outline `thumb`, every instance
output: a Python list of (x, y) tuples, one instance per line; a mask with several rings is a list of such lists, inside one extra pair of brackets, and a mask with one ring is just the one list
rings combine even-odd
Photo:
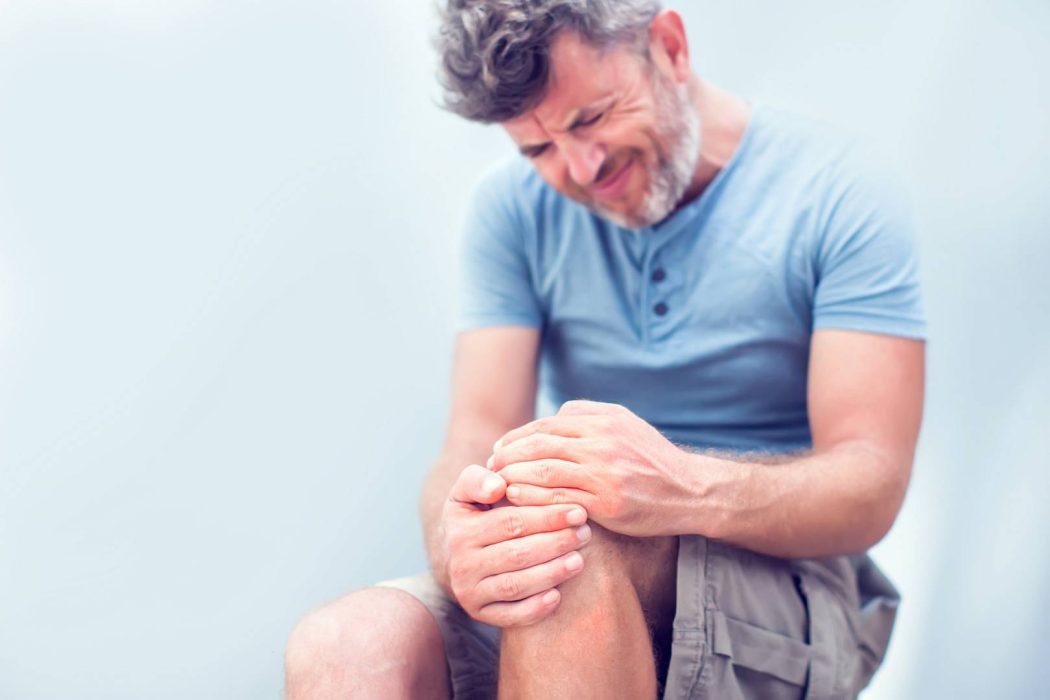
[(450, 493), (450, 498), (455, 501), (466, 504), (482, 503), (490, 505), (497, 502), (504, 496), (507, 485), (502, 477), (478, 464), (472, 464), (464, 468), (454, 484)]

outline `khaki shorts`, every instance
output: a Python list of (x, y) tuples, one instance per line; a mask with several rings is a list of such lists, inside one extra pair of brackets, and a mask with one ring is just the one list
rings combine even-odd
[[(663, 699), (717, 698), (721, 699), (816, 700), (854, 697), (867, 684), (884, 657), (900, 597), (867, 555), (816, 560), (783, 560), (761, 555), (698, 536), (679, 536), (676, 604), (670, 661)], [(496, 697), (500, 629), (473, 620), (443, 592), (429, 573), (376, 584), (406, 591), (421, 601), (434, 615), (443, 636), (455, 699), (487, 699)]]

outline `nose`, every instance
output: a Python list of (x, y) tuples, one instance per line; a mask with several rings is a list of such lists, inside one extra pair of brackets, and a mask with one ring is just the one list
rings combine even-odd
[(599, 171), (604, 160), (604, 149), (597, 143), (569, 135), (560, 146), (565, 159), (570, 177), (579, 185), (586, 187), (593, 183)]

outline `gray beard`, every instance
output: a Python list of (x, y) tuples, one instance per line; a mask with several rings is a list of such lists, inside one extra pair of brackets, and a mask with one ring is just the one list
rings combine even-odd
[(657, 116), (657, 164), (648, 170), (649, 182), (638, 213), (631, 215), (608, 211), (598, 205), (595, 210), (603, 217), (624, 228), (639, 229), (654, 225), (668, 216), (680, 202), (693, 178), (700, 157), (701, 133), (699, 117), (688, 96), (688, 87), (684, 85), (675, 86), (657, 73), (654, 77), (654, 94)]

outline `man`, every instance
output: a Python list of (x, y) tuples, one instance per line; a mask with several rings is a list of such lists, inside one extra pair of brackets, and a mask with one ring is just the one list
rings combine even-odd
[[(476, 193), (465, 242), (463, 304), (455, 354), (451, 416), (445, 450), (425, 485), (421, 506), (433, 572), (358, 591), (308, 616), (293, 632), (287, 652), (288, 691), (294, 697), (489, 697), (586, 697), (841, 698), (864, 688), (883, 657), (896, 611), (896, 592), (863, 553), (887, 533), (904, 497), (921, 417), (925, 335), (909, 221), (894, 183), (827, 128), (729, 94), (693, 73), (682, 18), (650, 0), (450, 0), (444, 14), (440, 42), (449, 107), (470, 119), (501, 124), (523, 155), (489, 173)], [(552, 415), (533, 421), (537, 382)]]

